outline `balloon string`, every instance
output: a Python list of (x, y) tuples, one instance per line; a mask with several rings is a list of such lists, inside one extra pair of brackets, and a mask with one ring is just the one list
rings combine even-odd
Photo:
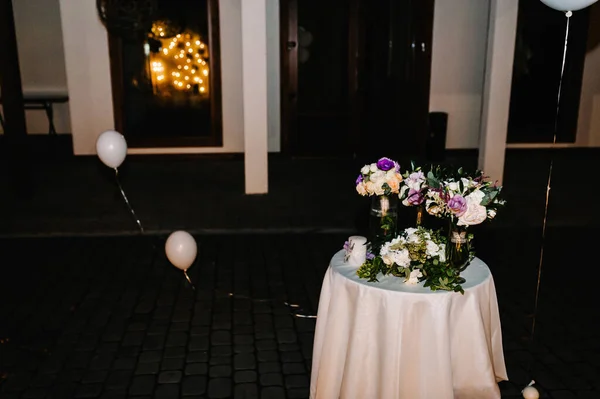
[(192, 289), (195, 290), (195, 287), (187, 273), (187, 270), (184, 270), (183, 272), (185, 277), (190, 285), (191, 285)]
[(139, 219), (136, 215), (134, 210), (131, 205), (124, 191), (120, 182), (118, 168), (114, 168), (116, 181), (119, 188), (121, 194), (130, 212), (137, 224), (140, 230), (141, 234), (144, 234), (144, 229)]
[[(546, 234), (547, 220), (550, 194), (553, 171), (553, 163), (554, 159), (552, 155), (550, 162), (546, 191), (545, 201), (545, 205), (542, 229), (542, 242), (540, 252), (540, 256), (537, 275), (537, 279), (535, 299), (533, 315), (530, 341), (533, 341), (535, 332), (537, 312), (538, 308), (540, 287), (544, 252), (544, 246)], [(558, 90), (557, 101), (553, 138), (552, 149), (554, 149), (557, 140), (558, 124), (564, 72), (566, 61), (568, 40), (569, 36), (570, 18), (573, 12), (569, 11), (565, 14), (567, 18), (563, 54), (560, 78)]]

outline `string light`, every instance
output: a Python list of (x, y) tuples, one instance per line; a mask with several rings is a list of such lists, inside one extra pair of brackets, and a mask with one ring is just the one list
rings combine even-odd
[(159, 51), (150, 55), (150, 68), (152, 80), (154, 84), (163, 88), (172, 87), (179, 91), (186, 91), (205, 96), (209, 93), (208, 79), (203, 78), (209, 76), (209, 68), (207, 62), (209, 55), (208, 46), (202, 42), (200, 35), (188, 30), (178, 34), (170, 39), (162, 39), (165, 35), (167, 28), (159, 23), (153, 24), (152, 31), (161, 45)]

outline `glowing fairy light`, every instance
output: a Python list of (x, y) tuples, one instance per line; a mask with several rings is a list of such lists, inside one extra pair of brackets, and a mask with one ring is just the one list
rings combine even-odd
[(208, 76), (209, 70), (207, 63), (209, 55), (208, 46), (201, 39), (199, 35), (191, 31), (185, 31), (167, 39), (163, 39), (169, 29), (163, 24), (156, 24), (151, 28), (161, 45), (159, 51), (150, 55), (150, 70), (153, 83), (164, 90), (169, 86), (178, 91), (187, 91), (203, 95), (207, 95), (209, 91), (208, 80), (200, 78)]

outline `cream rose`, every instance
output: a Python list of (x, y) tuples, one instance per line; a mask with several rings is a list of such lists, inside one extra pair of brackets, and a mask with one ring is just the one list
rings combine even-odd
[(458, 219), (458, 226), (464, 226), (477, 225), (481, 223), (486, 220), (487, 216), (487, 211), (485, 207), (474, 202), (468, 201), (467, 209), (463, 215)]
[(361, 173), (364, 175), (368, 175), (370, 171), (370, 165), (366, 165), (361, 168)]
[(364, 196), (368, 195), (367, 194), (367, 191), (364, 182), (360, 182), (356, 187), (357, 192), (361, 195)]

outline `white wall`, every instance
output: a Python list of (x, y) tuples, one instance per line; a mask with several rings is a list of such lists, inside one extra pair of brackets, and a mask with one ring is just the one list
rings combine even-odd
[(451, 149), (460, 148), (478, 148), (485, 63), (489, 6), (489, 0), (436, 0), (434, 18), (430, 101), (430, 110), (449, 113), (446, 147)]
[(576, 144), (585, 147), (600, 147), (600, 4), (596, 3), (591, 10), (590, 27), (588, 41), (588, 46), (584, 68), (577, 134)]
[[(13, 2), (14, 15), (22, 83), (24, 94), (38, 94), (42, 93), (55, 94), (67, 94), (66, 77), (59, 5), (59, 0), (18, 0)], [(48, 133), (48, 122), (44, 110), (27, 110), (26, 115), (28, 134)], [(54, 108), (54, 122), (58, 133), (70, 133), (69, 112), (69, 104), (56, 104)]]

